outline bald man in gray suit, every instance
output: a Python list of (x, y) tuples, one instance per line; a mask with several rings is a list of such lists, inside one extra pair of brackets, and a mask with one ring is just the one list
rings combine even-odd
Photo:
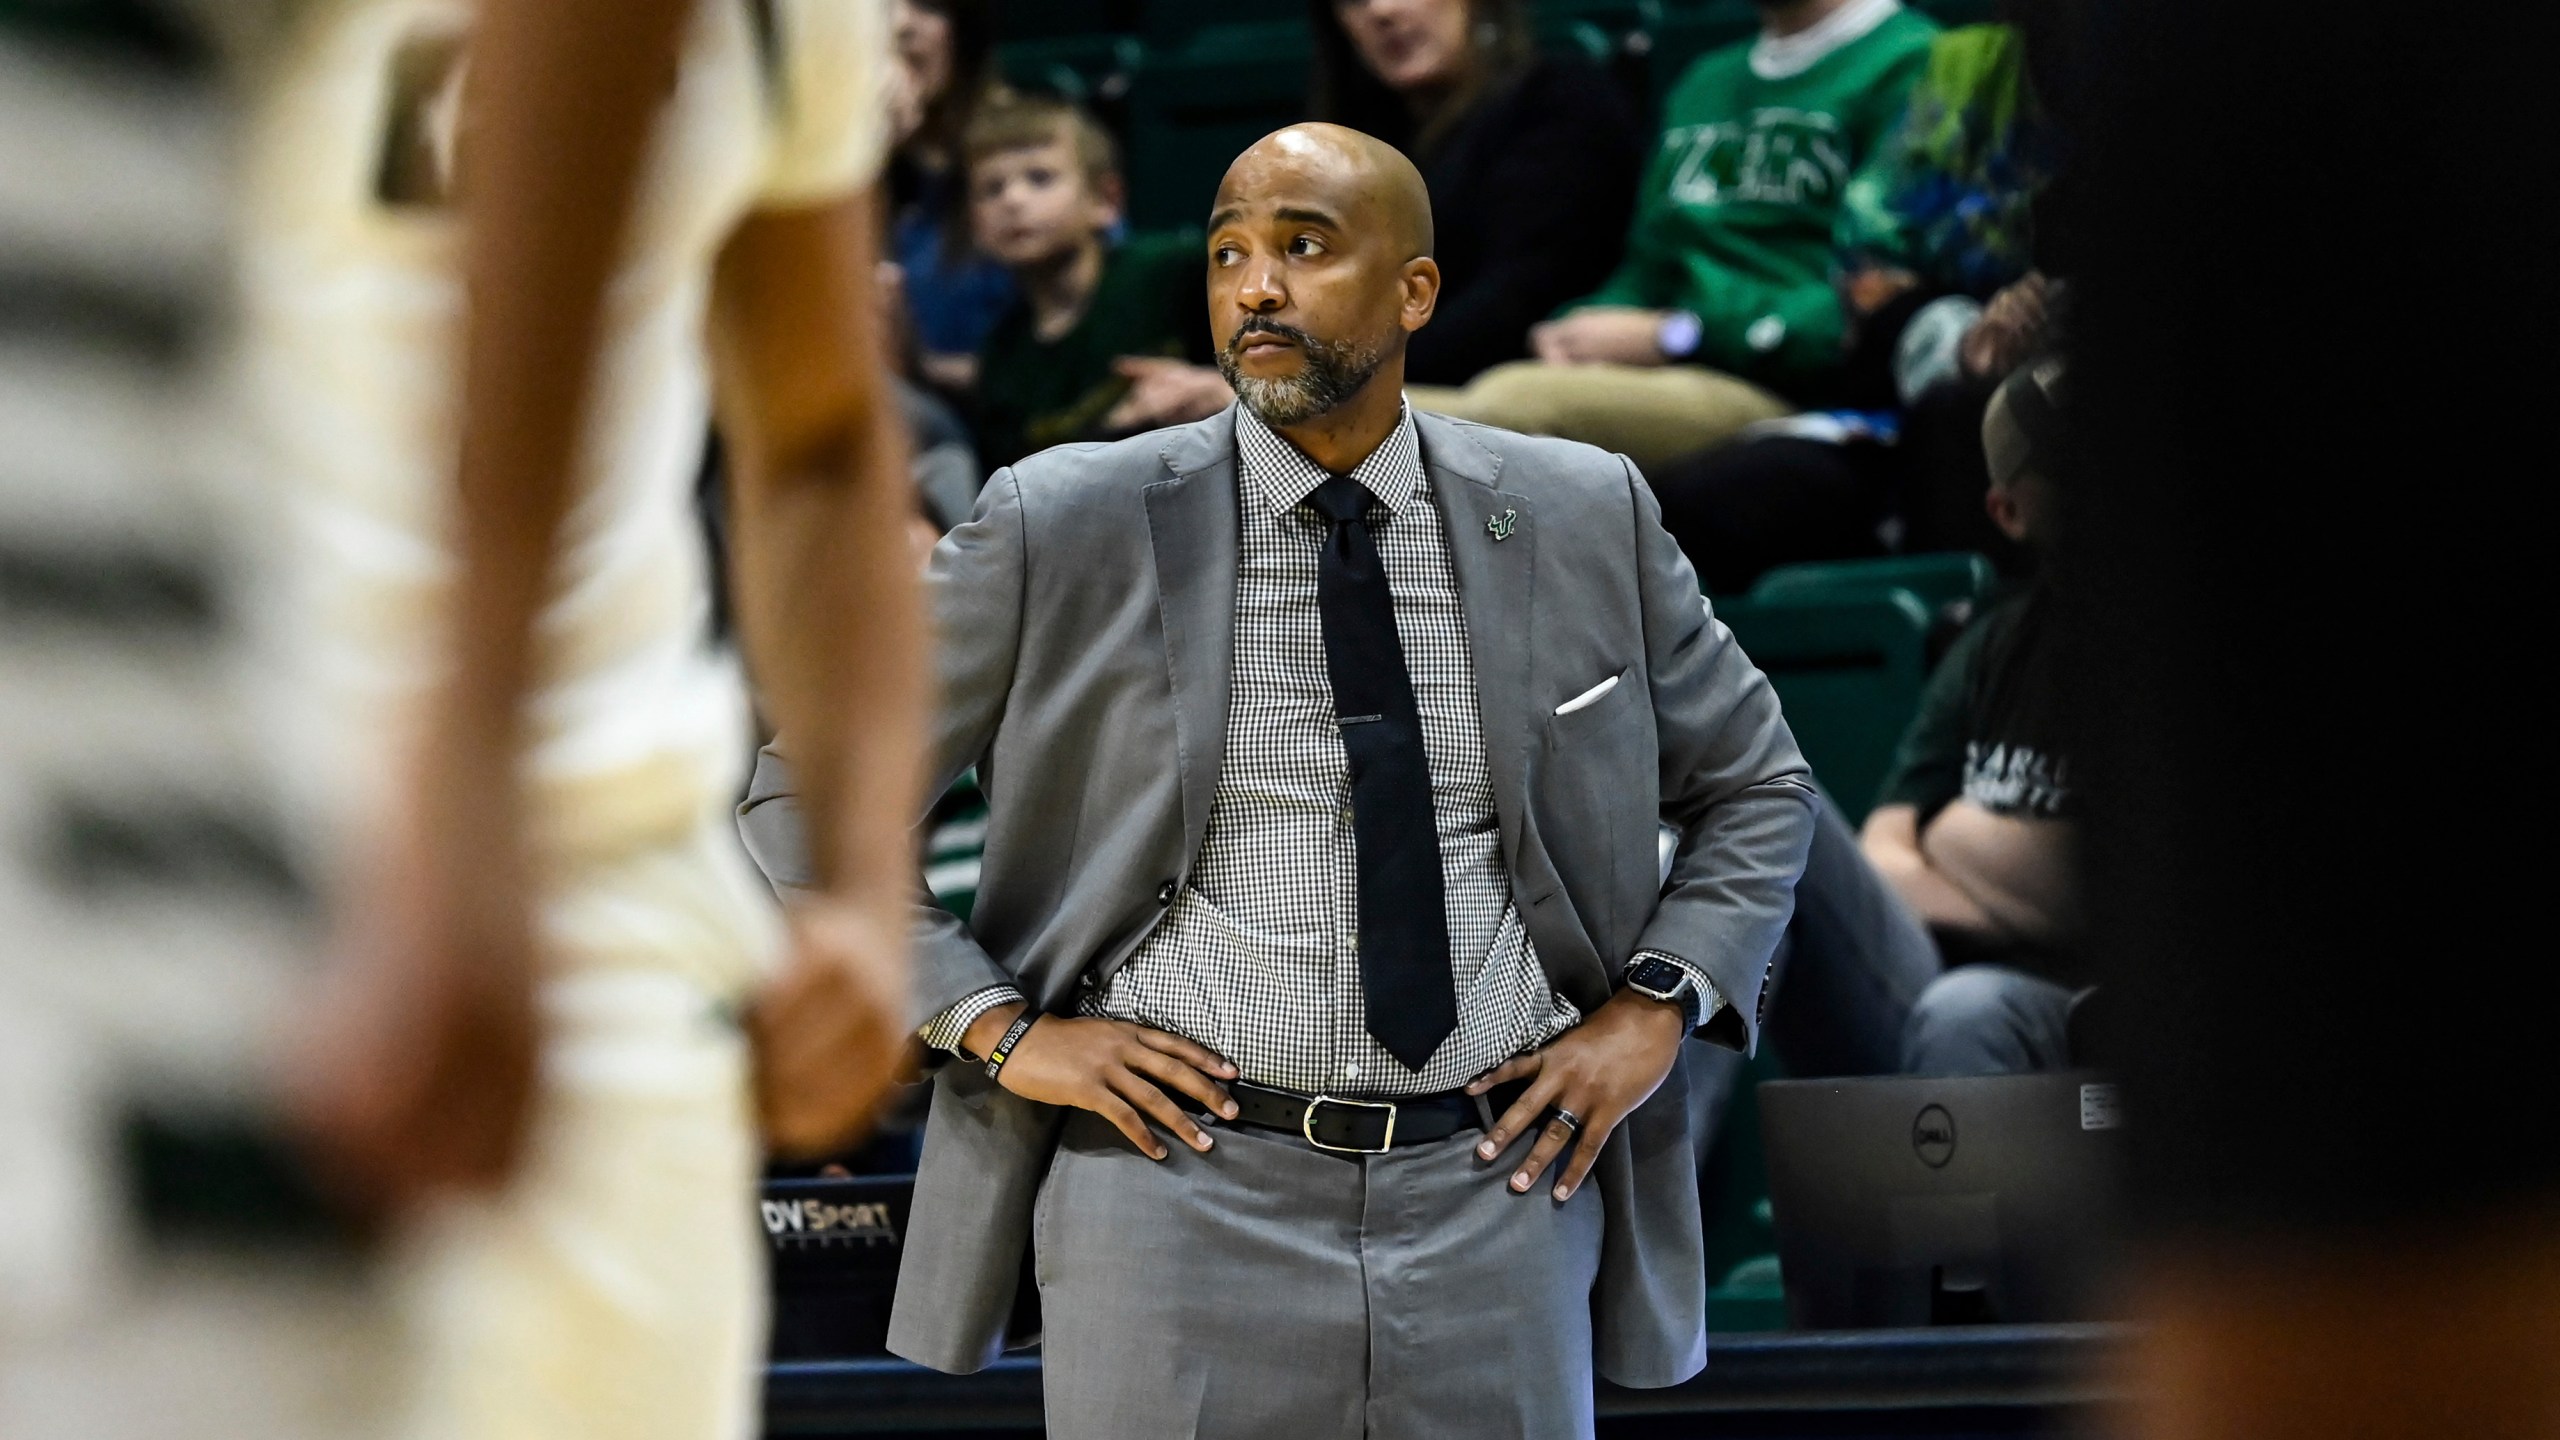
[[(1594, 1373), (1631, 1386), (1675, 1384), (1704, 1364), (1704, 1276), (1681, 1052), (1687, 1035), (1745, 1048), (1811, 833), (1813, 789), (1768, 685), (1714, 618), (1633, 467), (1597, 449), (1414, 413), (1402, 400), (1404, 338), (1428, 322), (1438, 290), (1423, 182), (1394, 150), (1349, 130), (1301, 125), (1265, 138), (1230, 168), (1208, 229), (1209, 306), (1237, 409), (1111, 445), (1064, 446), (999, 473), (931, 567), (943, 647), (939, 756), (946, 777), (976, 764), (991, 814), (973, 919), (922, 912), (917, 1016), (940, 1065), (889, 1341), (895, 1352), (944, 1370), (976, 1369), (999, 1348), (1028, 1243), (1042, 1303), (1048, 1433), (1064, 1440), (1589, 1436)], [(787, 885), (797, 849), (787, 778), (769, 753), (743, 812), (750, 848)], [(1666, 874), (1656, 854), (1658, 824), (1680, 834)]]

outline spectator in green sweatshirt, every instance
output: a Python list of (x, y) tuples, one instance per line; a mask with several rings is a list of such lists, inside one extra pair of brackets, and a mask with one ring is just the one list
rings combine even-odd
[(1412, 391), (1415, 405), (1515, 429), (1558, 434), (1622, 451), (1647, 468), (1728, 438), (1746, 424), (1822, 399), (1841, 358), (1842, 319), (1831, 281), (1832, 232), (1849, 179), (1893, 130), (1937, 27), (1892, 0), (1759, 0), (1764, 28), (1755, 40), (1701, 57), (1666, 97), (1660, 144), (1647, 175), (1623, 263), (1601, 288), (1532, 331), (1537, 360), (1496, 367), (1458, 391)]

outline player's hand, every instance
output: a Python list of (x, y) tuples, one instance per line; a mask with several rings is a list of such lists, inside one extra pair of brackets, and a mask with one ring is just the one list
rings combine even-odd
[(332, 950), (335, 962), (317, 1002), (287, 1046), (286, 1096), (321, 1173), (358, 1212), (378, 1218), (400, 1213), (440, 1190), (493, 1188), (509, 1177), (525, 1144), (538, 1065), (539, 1032), (534, 999), (537, 964), (521, 826), (512, 789), (482, 777), (469, 785), (421, 779), (398, 808), (370, 869), (361, 875)]
[[(1108, 1120), (1150, 1159), (1163, 1160), (1169, 1153), (1147, 1123), (1151, 1119), (1197, 1151), (1212, 1149), (1212, 1138), (1170, 1097), (1169, 1090), (1187, 1094), (1218, 1115), (1233, 1119), (1237, 1109), (1220, 1082), (1237, 1076), (1236, 1066), (1186, 1038), (1121, 1020), (1043, 1017), (1027, 1031), (998, 1072), (999, 1084), (1025, 1099), (1092, 1111)], [(978, 1018), (964, 1043), (977, 1054), (999, 1042), (1024, 1007), (1009, 1004)]]
[(1105, 418), (1104, 427), (1112, 431), (1132, 431), (1195, 421), (1216, 414), (1234, 402), (1234, 392), (1218, 369), (1170, 358), (1131, 356), (1114, 360), (1114, 371), (1131, 382), (1128, 392)]
[(1669, 363), (1660, 348), (1659, 335), (1665, 311), (1620, 306), (1592, 306), (1531, 327), (1532, 350), (1539, 360), (1552, 364), (1571, 365), (1608, 363), (1637, 366), (1661, 366)]
[[(1476, 1150), (1480, 1159), (1492, 1160), (1521, 1135), (1535, 1128), (1538, 1138), (1509, 1180), (1513, 1191), (1525, 1194), (1569, 1145), (1572, 1151), (1551, 1193), (1558, 1202), (1569, 1198), (1583, 1181), (1611, 1133), (1625, 1117), (1652, 1095), (1672, 1068), (1686, 1034), (1681, 1007), (1623, 989), (1585, 1021), (1542, 1048), (1510, 1060), (1466, 1087), (1472, 1095), (1515, 1080), (1530, 1079), (1530, 1086), (1500, 1117)], [(1551, 1110), (1568, 1111), (1582, 1122), (1578, 1128), (1557, 1118), (1545, 1118)]]
[(913, 1066), (912, 1033), (906, 1025), (908, 913), (904, 904), (824, 896), (795, 905), (791, 914), (792, 952), (784, 969), (757, 997), (744, 1018), (754, 1057), (754, 1092), (760, 1123), (769, 1147), (788, 1156), (818, 1155), (844, 1149), (868, 1127), (884, 1094)]

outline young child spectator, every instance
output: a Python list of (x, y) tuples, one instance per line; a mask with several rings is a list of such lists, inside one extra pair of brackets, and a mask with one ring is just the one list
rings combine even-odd
[(965, 150), (973, 231), (979, 246), (1011, 272), (1020, 295), (995, 324), (981, 353), (975, 403), (979, 458), (989, 468), (1005, 466), (1036, 450), (1110, 433), (1111, 417), (1131, 386), (1121, 362), (1136, 356), (1198, 363), (1210, 354), (1202, 296), (1206, 264), (1197, 230), (1109, 239), (1121, 219), (1123, 185), (1112, 140), (1096, 121), (1071, 104), (1043, 98), (1012, 98), (984, 109), (967, 134)]
[[(1764, 27), (1757, 40), (1703, 56), (1666, 97), (1660, 144), (1642, 188), (1624, 260), (1603, 287), (1531, 333), (1536, 360), (1495, 367), (1459, 391), (1415, 395), (1416, 405), (1512, 428), (1564, 435), (1622, 451), (1649, 470), (1803, 403), (1828, 400), (1839, 369), (1843, 321), (1831, 284), (1831, 236), (1846, 185), (1896, 125), (1937, 27), (1892, 0), (1758, 0)], [(1515, 203), (1536, 207), (1543, 197), (1523, 194)]]
[[(2061, 717), (2056, 634), (2046, 578), (1977, 619), (1940, 664), (1860, 841), (1866, 856), (1938, 941), (1952, 968), (1922, 992), (1904, 1032), (1904, 1069), (1923, 1074), (2011, 1073), (2070, 1064), (2067, 1022), (2079, 993), (2071, 953), (2078, 918), (2072, 847), (2076, 800)], [(1985, 504), (2001, 529), (2025, 545), (2050, 546), (2057, 470), (2067, 468), (2067, 439), (2059, 399), (2062, 362), (2045, 359), (2018, 370), (1995, 392), (1982, 428), (1993, 481)]]

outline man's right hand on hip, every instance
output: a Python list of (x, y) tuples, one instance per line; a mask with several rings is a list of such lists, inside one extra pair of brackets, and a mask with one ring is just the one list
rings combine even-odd
[[(1211, 1149), (1212, 1138), (1177, 1105), (1168, 1089), (1188, 1094), (1216, 1114), (1233, 1119), (1237, 1109), (1220, 1082), (1237, 1076), (1237, 1068), (1202, 1046), (1180, 1036), (1124, 1021), (1053, 1016), (1043, 1018), (1022, 1036), (998, 1072), (998, 1083), (1030, 1101), (1090, 1110), (1108, 1120), (1150, 1159), (1163, 1160), (1169, 1153), (1147, 1123), (1150, 1118), (1198, 1151)], [(971, 1053), (984, 1054), (997, 1045), (1026, 1007), (1005, 1005), (977, 1018), (963, 1042)]]

